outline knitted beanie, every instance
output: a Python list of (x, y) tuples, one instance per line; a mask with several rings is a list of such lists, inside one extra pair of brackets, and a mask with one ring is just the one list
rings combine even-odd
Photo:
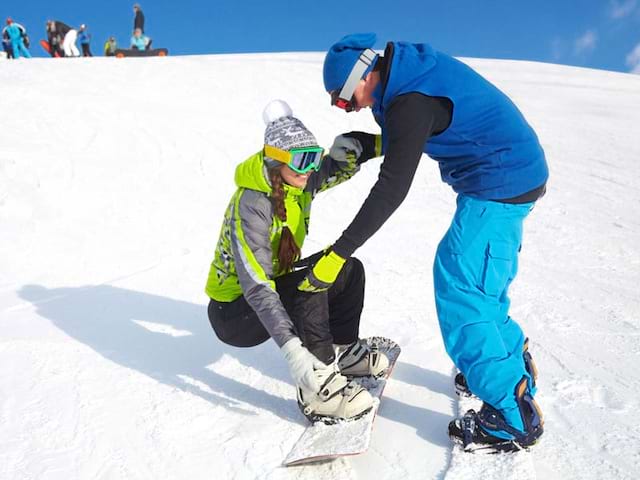
[[(314, 146), (318, 145), (316, 138), (304, 125), (299, 119), (295, 118), (289, 105), (284, 100), (272, 100), (265, 108), (263, 112), (263, 119), (266, 125), (264, 136), (264, 144), (272, 146), (282, 150), (288, 150), (295, 148)], [(275, 166), (282, 163), (264, 156), (265, 163), (270, 167)]]

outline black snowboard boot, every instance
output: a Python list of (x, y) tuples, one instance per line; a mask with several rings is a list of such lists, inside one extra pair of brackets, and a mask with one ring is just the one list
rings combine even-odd
[(508, 425), (500, 412), (485, 402), (478, 414), (473, 410), (467, 411), (463, 417), (453, 420), (449, 425), (449, 436), (456, 443), (461, 445), (465, 451), (485, 453), (514, 452), (528, 448), (536, 443), (543, 432), (543, 419), (539, 408), (529, 392), (527, 377), (523, 377), (516, 387), (516, 397), (525, 429), (524, 433)]

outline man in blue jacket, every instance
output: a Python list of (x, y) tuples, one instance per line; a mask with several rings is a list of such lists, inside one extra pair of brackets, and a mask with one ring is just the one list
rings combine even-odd
[[(333, 104), (349, 112), (369, 107), (382, 130), (382, 151), (384, 156), (379, 177), (357, 215), (341, 236), (317, 263), (299, 288), (306, 291), (320, 291), (330, 286), (347, 258), (382, 226), (403, 201), (409, 190), (423, 152), (438, 162), (442, 178), (457, 194), (457, 208), (451, 225), (438, 247), (433, 267), (436, 305), (442, 335), (447, 352), (460, 372), (455, 381), (459, 393), (478, 396), (484, 403), (479, 412), (471, 411), (449, 424), (449, 436), (468, 450), (513, 451), (532, 446), (544, 431), (541, 413), (534, 400), (536, 372), (528, 348), (528, 342), (519, 326), (509, 315), (508, 287), (516, 274), (524, 219), (545, 191), (548, 173), (544, 152), (535, 133), (512, 101), (497, 88), (465, 64), (424, 44), (389, 42), (382, 57), (372, 50), (376, 40), (375, 34), (354, 34), (345, 37), (331, 47), (326, 56), (323, 71), (325, 89), (331, 96)], [(343, 151), (363, 149), (356, 134), (343, 136)]]

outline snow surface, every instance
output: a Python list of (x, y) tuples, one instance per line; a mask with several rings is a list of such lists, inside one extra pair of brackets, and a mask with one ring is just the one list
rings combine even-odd
[[(451, 448), (445, 426), (459, 408), (453, 392), (453, 369), (440, 340), (432, 293), (431, 260), (454, 210), (455, 195), (439, 179), (436, 163), (424, 157), (407, 200), (388, 222), (357, 254), (368, 270), (367, 295), (361, 334), (389, 336), (402, 345), (402, 355), (384, 394), (368, 453), (329, 463), (287, 469), (279, 466), (305, 427), (285, 365), (273, 341), (252, 349), (235, 349), (218, 342), (208, 323), (203, 289), (225, 207), (233, 191), (233, 167), (261, 147), (264, 126), (260, 115), (268, 100), (282, 97), (327, 148), (336, 134), (355, 129), (378, 131), (368, 111), (347, 115), (331, 107), (321, 84), (322, 53), (200, 56), (118, 60), (103, 58), (5, 62), (0, 70), (0, 278), (0, 479), (356, 479), (437, 479), (520, 478), (523, 467), (531, 479), (636, 479), (640, 473), (639, 371), (640, 351), (640, 76), (529, 62), (466, 60), (514, 99), (538, 132), (552, 170), (548, 191), (527, 221), (519, 276), (512, 289), (512, 313), (531, 338), (531, 349), (540, 371), (538, 400), (547, 418), (541, 443), (522, 457), (468, 455)], [(318, 197), (305, 254), (331, 244), (349, 223), (377, 177), (379, 161), (371, 161), (354, 180)]]

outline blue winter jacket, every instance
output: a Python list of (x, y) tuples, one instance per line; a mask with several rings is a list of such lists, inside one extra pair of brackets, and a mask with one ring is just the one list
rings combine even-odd
[(384, 111), (396, 97), (411, 92), (450, 99), (453, 105), (452, 123), (443, 132), (428, 139), (422, 151), (438, 162), (442, 179), (451, 186), (456, 192), (487, 200), (512, 198), (532, 190), (544, 184), (548, 176), (548, 169), (543, 150), (535, 133), (516, 106), (506, 95), (468, 66), (452, 57), (435, 50), (428, 44), (414, 44), (395, 41), (389, 74), (384, 90), (378, 97), (373, 108), (375, 119), (384, 131)]
[(89, 44), (91, 39), (91, 34), (85, 30), (83, 31), (79, 31), (78, 33), (78, 37), (77, 37), (80, 44)]
[(146, 49), (149, 42), (149, 38), (143, 35), (140, 35), (142, 36), (136, 38), (135, 36), (131, 36), (131, 47), (140, 50), (144, 50)]
[(23, 32), (23, 31), (16, 23), (12, 23), (6, 27), (6, 31), (9, 37), (9, 38), (12, 42), (16, 42), (18, 41), (22, 38)]

